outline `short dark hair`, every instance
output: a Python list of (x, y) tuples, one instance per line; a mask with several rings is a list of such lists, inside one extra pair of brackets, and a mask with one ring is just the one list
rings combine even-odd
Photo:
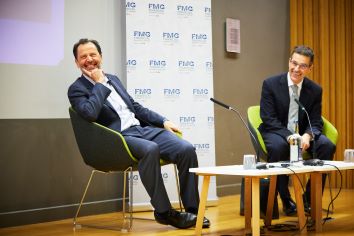
[(73, 53), (76, 60), (77, 58), (77, 50), (79, 46), (85, 44), (89, 43), (93, 43), (96, 47), (100, 55), (102, 56), (102, 53), (101, 48), (98, 42), (98, 41), (91, 39), (83, 38), (78, 41), (78, 42), (74, 44), (73, 49)]
[(296, 53), (310, 58), (310, 65), (312, 65), (314, 60), (314, 54), (313, 50), (309, 47), (304, 45), (297, 45), (299, 46), (295, 46), (292, 51), (291, 54), (290, 58), (292, 58), (293, 54)]

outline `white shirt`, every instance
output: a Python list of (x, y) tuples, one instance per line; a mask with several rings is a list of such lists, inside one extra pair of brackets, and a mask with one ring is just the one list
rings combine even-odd
[[(108, 83), (108, 79), (105, 75), (104, 81), (102, 83), (104, 86), (111, 90), (111, 92), (107, 98), (107, 100), (113, 107), (118, 114), (121, 120), (121, 131), (122, 131), (132, 126), (136, 125), (140, 125), (140, 121), (135, 118), (135, 114), (130, 110), (124, 101), (112, 85)], [(90, 78), (85, 75), (83, 76), (91, 82), (91, 83), (95, 84), (97, 83)]]
[[(291, 87), (293, 84), (294, 86), (294, 84), (290, 77), (290, 73), (288, 71), (287, 75), (288, 85), (289, 92), (289, 96), (292, 97), (293, 93), (293, 91)], [(299, 98), (300, 94), (302, 88), (303, 80), (298, 84), (297, 83), (298, 89), (298, 96)]]

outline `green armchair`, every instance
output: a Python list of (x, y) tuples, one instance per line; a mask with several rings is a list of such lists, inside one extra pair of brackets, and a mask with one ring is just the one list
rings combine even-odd
[[(260, 116), (260, 106), (252, 106), (250, 107), (249, 107), (247, 112), (248, 118), (248, 124), (250, 129), (252, 133), (255, 136), (256, 140), (255, 142), (252, 137), (251, 139), (254, 147), (257, 153), (258, 147), (260, 148), (258, 155), (261, 160), (267, 161), (267, 152), (265, 144), (261, 135), (258, 129), (258, 128), (262, 122), (262, 120)], [(322, 133), (335, 145), (337, 144), (338, 136), (338, 132), (336, 128), (326, 119), (322, 116), (323, 123), (324, 121), (323, 129)], [(305, 159), (310, 157), (307, 155), (305, 155)]]
[[(132, 154), (124, 138), (120, 133), (94, 122), (89, 122), (84, 119), (70, 106), (69, 112), (75, 137), (79, 150), (84, 161), (87, 165), (93, 168), (79, 205), (73, 220), (74, 228), (81, 228), (81, 225), (77, 223), (79, 213), (84, 201), (88, 189), (95, 173), (101, 173), (124, 172), (123, 200), (122, 204), (123, 220), (122, 230), (130, 230), (132, 226), (133, 201), (132, 192), (133, 184), (132, 171), (136, 170), (138, 161)], [(182, 207), (179, 189), (179, 182), (176, 165), (174, 165), (175, 174), (177, 186), (177, 191), (179, 195), (179, 205), (182, 210)], [(128, 191), (128, 210), (129, 216), (126, 216), (126, 204), (127, 188), (126, 183), (128, 182), (130, 191)], [(171, 163), (169, 163), (161, 159), (159, 164), (164, 165)], [(127, 179), (128, 173), (130, 176), (129, 180)], [(180, 136), (182, 134), (176, 134)]]

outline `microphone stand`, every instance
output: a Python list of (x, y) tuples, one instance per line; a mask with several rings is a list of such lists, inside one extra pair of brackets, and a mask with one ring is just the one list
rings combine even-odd
[[(243, 123), (243, 124), (246, 128), (254, 141), (257, 143), (257, 142), (253, 134), (249, 128), (249, 127), (239, 112), (240, 111), (238, 111), (235, 109), (231, 107), (228, 109), (236, 113)], [(259, 157), (259, 152), (258, 147), (256, 153), (257, 162), (259, 162), (258, 155)]]
[(254, 141), (257, 147), (256, 150), (256, 157), (257, 163), (256, 168), (258, 169), (262, 169), (266, 168), (266, 164), (264, 163), (260, 163), (259, 156), (259, 152), (260, 148), (258, 143), (255, 137), (251, 131), (249, 127), (238, 110), (234, 109), (234, 108), (223, 103), (214, 99), (215, 98), (210, 98), (211, 101), (223, 107), (236, 113), (241, 120), (243, 124), (246, 128), (249, 133)]
[(296, 98), (294, 100), (305, 113), (309, 124), (313, 140), (313, 159), (316, 159), (317, 157), (316, 149), (316, 145), (314, 133), (312, 127), (310, 119), (307, 111), (300, 101)]

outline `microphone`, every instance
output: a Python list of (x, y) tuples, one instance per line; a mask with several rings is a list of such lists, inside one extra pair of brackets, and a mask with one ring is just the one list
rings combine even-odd
[(305, 112), (307, 119), (309, 123), (310, 128), (313, 139), (313, 159), (316, 159), (317, 156), (316, 151), (316, 147), (315, 138), (311, 123), (309, 116), (307, 111), (303, 105), (298, 99), (299, 98), (294, 98), (295, 102), (298, 104), (302, 111), (303, 110)]
[(295, 102), (299, 105), (299, 107), (307, 113), (306, 109), (305, 108), (300, 101), (296, 98), (294, 98)]
[[(246, 128), (248, 132), (254, 141), (256, 145), (257, 148), (256, 153), (256, 157), (258, 163), (259, 161), (259, 148), (258, 143), (256, 139), (252, 133), (249, 127), (246, 123), (241, 115), (238, 110), (234, 109), (234, 108), (223, 103), (213, 98), (210, 98), (211, 101), (223, 107), (236, 113), (241, 120), (243, 124)], [(256, 168), (259, 169), (263, 169), (267, 168), (266, 165), (267, 164), (262, 163), (261, 164), (257, 164)]]
[(229, 110), (233, 110), (231, 109), (233, 108), (219, 101), (214, 99), (215, 98), (210, 98), (211, 101)]

